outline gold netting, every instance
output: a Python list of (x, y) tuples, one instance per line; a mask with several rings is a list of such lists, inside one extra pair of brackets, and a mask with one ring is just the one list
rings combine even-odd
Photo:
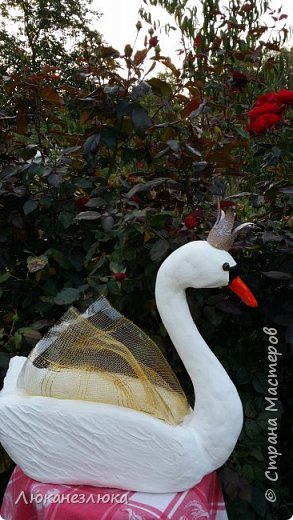
[(19, 376), (18, 385), (29, 394), (66, 399), (93, 401), (126, 407), (150, 414), (171, 424), (181, 424), (189, 409), (186, 397), (175, 375), (156, 344), (140, 329), (114, 309), (103, 296), (90, 307), (83, 316), (72, 306), (60, 320), (44, 337), (31, 352)]

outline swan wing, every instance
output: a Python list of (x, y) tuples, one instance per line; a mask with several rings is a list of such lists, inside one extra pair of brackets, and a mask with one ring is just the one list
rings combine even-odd
[(93, 401), (117, 405), (148, 413), (171, 424), (179, 424), (189, 412), (189, 407), (184, 393), (174, 373), (156, 344), (142, 330), (112, 307), (105, 297), (101, 297), (89, 307), (83, 315), (71, 307), (60, 320), (35, 347), (30, 354), (20, 374), (18, 385), (29, 394), (69, 399)]

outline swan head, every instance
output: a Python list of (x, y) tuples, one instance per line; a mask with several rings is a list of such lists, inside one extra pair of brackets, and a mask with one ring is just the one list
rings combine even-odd
[(159, 270), (158, 276), (164, 275), (175, 286), (179, 289), (194, 288), (215, 288), (229, 285), (229, 268), (237, 265), (232, 256), (226, 251), (215, 248), (206, 241), (192, 241), (182, 246), (176, 250), (164, 261)]
[(192, 241), (182, 246), (173, 252), (163, 263), (158, 271), (156, 289), (157, 293), (157, 286), (167, 294), (170, 287), (175, 290), (181, 291), (190, 288), (200, 289), (203, 288), (216, 288), (228, 286), (249, 306), (256, 307), (257, 303), (254, 297), (248, 288), (244, 283), (239, 276), (233, 277), (236, 270), (236, 262), (228, 251), (216, 248), (206, 241)]

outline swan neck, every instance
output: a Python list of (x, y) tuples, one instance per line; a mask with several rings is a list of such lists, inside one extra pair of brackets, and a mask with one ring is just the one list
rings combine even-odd
[(219, 467), (228, 457), (235, 445), (242, 426), (243, 418), (242, 405), (236, 389), (223, 367), (212, 352), (197, 329), (191, 315), (186, 298), (185, 289), (170, 283), (170, 278), (159, 271), (156, 284), (156, 302), (163, 323), (193, 383), (195, 394), (195, 407), (189, 424), (194, 431), (202, 447), (208, 454), (207, 462), (211, 464), (210, 468)]

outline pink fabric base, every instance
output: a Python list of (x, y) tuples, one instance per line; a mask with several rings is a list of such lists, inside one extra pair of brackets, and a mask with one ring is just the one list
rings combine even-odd
[(75, 486), (44, 484), (31, 479), (24, 474), (20, 468), (16, 467), (8, 484), (1, 510), (1, 517), (5, 520), (157, 520), (228, 520), (218, 478), (215, 472), (208, 475), (195, 487), (185, 492), (162, 494), (153, 494), (133, 492), (127, 492), (115, 489), (99, 488), (88, 486)]

